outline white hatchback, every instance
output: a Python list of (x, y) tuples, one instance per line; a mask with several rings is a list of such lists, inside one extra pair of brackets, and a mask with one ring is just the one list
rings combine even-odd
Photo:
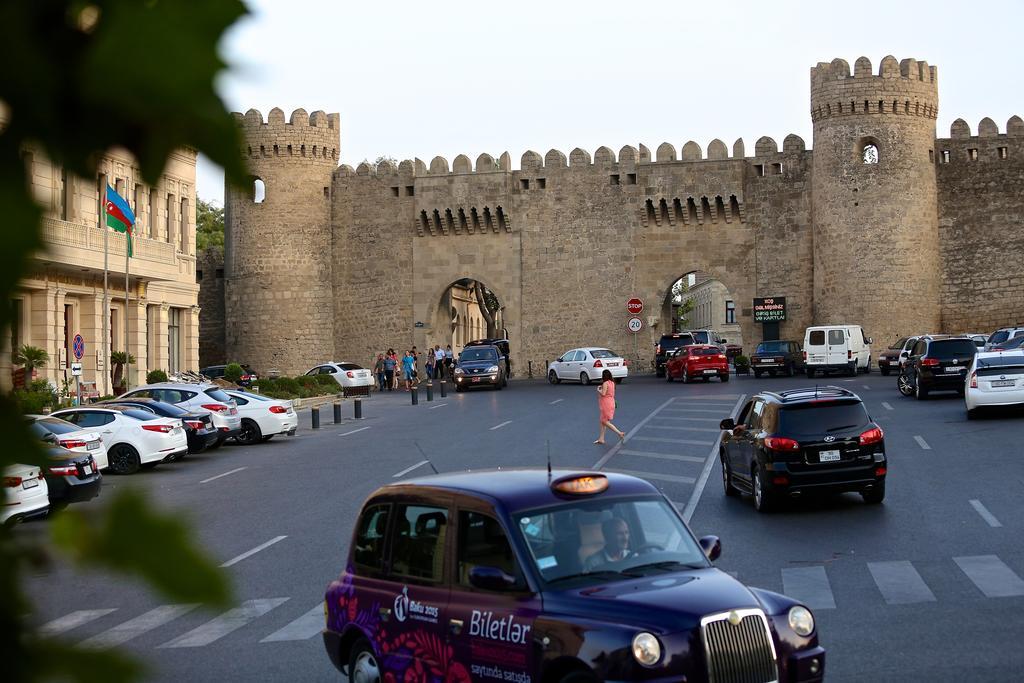
[(268, 441), (274, 436), (280, 434), (294, 434), (297, 427), (297, 416), (290, 401), (275, 399), (253, 393), (230, 390), (224, 390), (235, 402), (242, 422), (240, 434), (235, 438), (239, 443), (248, 444)]
[(628, 363), (624, 358), (608, 349), (600, 347), (585, 347), (567, 351), (564, 355), (549, 364), (548, 373), (548, 381), (554, 385), (564, 380), (575, 380), (588, 385), (593, 381), (600, 381), (604, 370), (609, 370), (615, 382), (620, 382), (628, 376)]
[(106, 445), (110, 470), (118, 474), (130, 474), (136, 472), (140, 467), (151, 468), (165, 460), (170, 460), (188, 451), (187, 437), (180, 419), (159, 417), (149, 412), (128, 406), (111, 406), (107, 407), (79, 407), (57, 411), (52, 415), (73, 423), (79, 427), (98, 431)]
[(237, 436), (241, 429), (241, 420), (234, 401), (219, 386), (209, 383), (175, 383), (169, 382), (143, 386), (129, 392), (118, 398), (150, 398), (177, 405), (188, 410), (210, 413), (213, 425), (220, 433), (220, 438), (210, 448), (217, 448), (229, 438)]
[(0, 510), (0, 523), (11, 523), (25, 519), (46, 514), (49, 508), (48, 487), (43, 474), (39, 467), (34, 465), (14, 464), (3, 469), (3, 501)]
[(1024, 405), (1024, 350), (1018, 349), (1002, 352), (978, 352), (974, 357), (966, 375), (964, 396), (968, 420), (977, 417), (981, 409), (987, 407)]
[(375, 381), (371, 371), (355, 363), (343, 362), (326, 363), (313, 368), (304, 374), (308, 376), (317, 375), (330, 375), (342, 388), (367, 387), (373, 386)]
[(108, 464), (107, 450), (98, 431), (83, 429), (72, 423), (51, 415), (29, 415), (25, 417), (30, 422), (30, 428), (37, 437), (59, 447), (79, 453), (92, 455), (96, 464), (96, 468), (102, 470), (107, 468)]

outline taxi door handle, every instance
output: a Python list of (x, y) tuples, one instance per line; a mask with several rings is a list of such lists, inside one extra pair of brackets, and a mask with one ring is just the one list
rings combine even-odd
[(382, 621), (388, 621), (392, 610), (386, 607), (380, 607), (379, 610), (379, 615)]
[(460, 635), (462, 631), (464, 624), (463, 620), (457, 619), (450, 619), (449, 627), (450, 631), (453, 635)]

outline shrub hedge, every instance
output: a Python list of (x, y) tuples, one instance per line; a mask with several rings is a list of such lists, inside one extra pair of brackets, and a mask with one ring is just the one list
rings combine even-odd
[(260, 393), (269, 397), (283, 399), (305, 398), (340, 393), (340, 387), (332, 376), (326, 375), (320, 375), (308, 376), (304, 375), (297, 377), (262, 378), (253, 384)]

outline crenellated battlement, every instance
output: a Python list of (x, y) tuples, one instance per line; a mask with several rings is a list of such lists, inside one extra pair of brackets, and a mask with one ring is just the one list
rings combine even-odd
[(949, 139), (954, 141), (967, 140), (975, 140), (1003, 136), (1024, 137), (1024, 121), (1020, 116), (1014, 115), (1007, 121), (1005, 133), (1000, 133), (998, 125), (989, 117), (983, 118), (978, 125), (978, 136), (972, 135), (970, 125), (960, 117), (951, 124)]
[(311, 114), (300, 108), (293, 111), (287, 121), (283, 111), (277, 107), (269, 111), (266, 121), (257, 109), (250, 109), (244, 115), (237, 112), (232, 114), (242, 133), (243, 139), (242, 156), (250, 159), (267, 158), (284, 158), (337, 161), (340, 143), (340, 117), (338, 113), (328, 114), (319, 109)]
[(977, 126), (978, 134), (973, 136), (969, 123), (959, 118), (951, 124), (949, 137), (936, 139), (936, 162), (941, 166), (952, 164), (967, 164), (981, 162), (994, 162), (1005, 163), (1010, 160), (1020, 161), (1024, 156), (1024, 120), (1015, 115), (1007, 121), (1005, 133), (1000, 133), (998, 125), (989, 117), (983, 118)]
[(838, 58), (829, 63), (822, 62), (811, 68), (811, 116), (814, 121), (843, 116), (870, 114), (889, 114), (922, 117), (935, 120), (938, 116), (937, 69), (926, 62), (910, 58), (899, 61), (890, 55), (883, 58), (876, 74), (873, 70), (871, 60), (862, 56), (856, 60), (852, 73), (848, 61)]

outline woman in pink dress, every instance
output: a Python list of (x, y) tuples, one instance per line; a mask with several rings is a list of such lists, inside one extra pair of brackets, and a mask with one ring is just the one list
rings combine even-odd
[(605, 429), (610, 429), (618, 435), (620, 440), (624, 440), (625, 433), (618, 429), (611, 421), (614, 417), (615, 407), (616, 403), (615, 398), (615, 385), (610, 371), (605, 369), (602, 374), (602, 382), (600, 386), (597, 390), (599, 397), (598, 401), (600, 412), (600, 425), (599, 438), (593, 443), (598, 444), (604, 444)]

